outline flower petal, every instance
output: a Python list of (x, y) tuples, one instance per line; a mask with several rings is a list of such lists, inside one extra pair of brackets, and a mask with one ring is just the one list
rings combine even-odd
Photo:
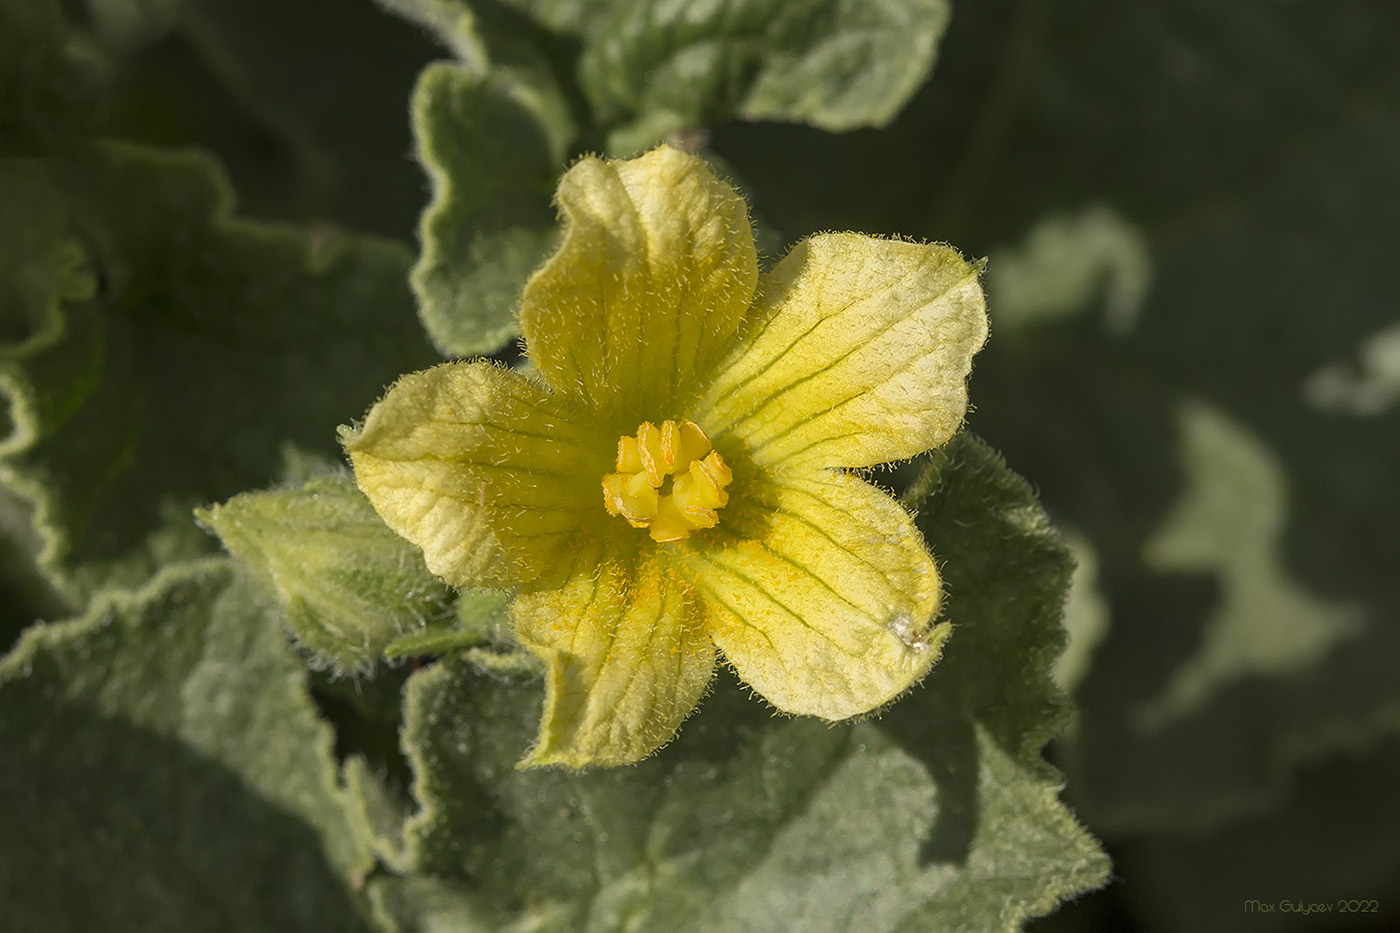
[(705, 600), (711, 635), (744, 681), (783, 711), (839, 720), (875, 709), (915, 683), (938, 658), (949, 624), (930, 625), (940, 601), (939, 575), (910, 516), (890, 496), (847, 474), (823, 472), (784, 477), (767, 534), (710, 551), (699, 545), (689, 551), (689, 579)]
[(983, 345), (987, 331), (985, 303), (977, 278), (979, 269), (947, 246), (917, 244), (842, 233), (816, 235), (798, 245), (765, 279), (761, 302), (742, 342), (727, 360), (692, 418), (715, 434), (726, 430), (744, 438), (760, 464), (860, 467), (906, 458), (946, 442), (961, 426), (967, 406), (966, 382), (973, 354)]
[(623, 399), (629, 416), (637, 415), (638, 406), (655, 405), (633, 420), (671, 418), (671, 408), (694, 389), (694, 374), (707, 372), (732, 346), (735, 333), (752, 303), (757, 281), (756, 254), (745, 201), (695, 157), (663, 146), (634, 160), (607, 162), (587, 157), (573, 166), (561, 180), (556, 199), (569, 223), (563, 245), (524, 288), (520, 318), (530, 358), (555, 389), (580, 394), (596, 408), (613, 408)]
[(561, 764), (569, 767), (612, 766), (638, 761), (668, 742), (703, 694), (715, 668), (715, 649), (702, 621), (700, 604), (691, 590), (666, 568), (653, 548), (606, 557), (581, 556), (568, 582), (562, 588), (518, 596), (513, 608), (520, 640), (548, 663), (545, 703), (537, 745), (523, 764), (530, 766)]
[(362, 428), (345, 439), (358, 484), (388, 526), (422, 548), (428, 568), (453, 586), (509, 586), (531, 581), (556, 565), (568, 551), (570, 533), (601, 507), (598, 479), (607, 469), (611, 444), (598, 445), (575, 421), (564, 401), (539, 384), (491, 363), (449, 363), (402, 377), (370, 411)]

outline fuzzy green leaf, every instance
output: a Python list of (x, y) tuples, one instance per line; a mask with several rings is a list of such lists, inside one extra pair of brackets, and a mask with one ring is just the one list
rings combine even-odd
[(66, 224), (63, 200), (50, 184), (43, 162), (31, 159), (6, 159), (0, 162), (0, 283), (0, 359), (22, 356), (31, 345), (56, 340), (63, 327), (62, 307), (67, 303), (91, 300), (98, 284), (84, 252)]
[(346, 760), (343, 769), (343, 776), (353, 818), (350, 826), (362, 841), (362, 845), (384, 863), (397, 869), (407, 868), (404, 848), (403, 827), (407, 815), (403, 796), (361, 756), (357, 755)]
[(890, 121), (931, 70), (950, 13), (947, 1), (873, 2), (866, 0), (827, 0), (814, 4), (787, 4), (758, 0), (661, 5), (643, 0), (618, 0), (586, 25), (586, 45), (579, 64), (580, 80), (601, 124), (615, 126), (609, 144), (617, 153), (648, 146), (667, 134), (733, 118), (803, 122), (834, 132), (884, 124)]
[[(971, 929), (1017, 930), (1023, 918), (1050, 911), (1060, 899), (1104, 882), (1107, 861), (1058, 800), (1059, 776), (1038, 757), (1042, 744), (1063, 722), (1065, 703), (1049, 678), (1049, 667), (1063, 640), (1058, 616), (1068, 577), (1069, 559), (1023, 483), (979, 442), (960, 436), (928, 468), (921, 525), (944, 564), (954, 633), (938, 667), (922, 685), (876, 720), (833, 727), (811, 719), (772, 719), (727, 677), (669, 747), (635, 768), (579, 773), (555, 770), (519, 772), (514, 767), (536, 731), (541, 686), (528, 676), (484, 673), (465, 658), (450, 659), (413, 677), (408, 688), (405, 742), (417, 774), (415, 792), (424, 810), (409, 823), (410, 855), (422, 876), (382, 888), (377, 895), (404, 930), (424, 928), (433, 915), (495, 928), (604, 929), (661, 923), (694, 930), (796, 928), (815, 930), (941, 928), (958, 922)], [(432, 891), (416, 914), (413, 892), (427, 883)]]
[(1220, 600), (1206, 628), (1198, 651), (1177, 668), (1158, 696), (1136, 710), (1143, 726), (1152, 731), (1199, 713), (1210, 693), (1245, 677), (1288, 678), (1345, 643), (1354, 640), (1365, 624), (1360, 608), (1314, 595), (1288, 577), (1278, 540), (1287, 515), (1286, 477), (1269, 450), (1239, 425), (1212, 407), (1197, 402), (1183, 405), (1178, 414), (1182, 456), (1188, 484), (1163, 525), (1145, 542), (1144, 555), (1149, 565), (1165, 573), (1213, 573), (1220, 587)]
[[(238, 0), (182, 0), (181, 32), (228, 92), (260, 122), (283, 138), (298, 166), (298, 185), (273, 206), (277, 217), (329, 216), (353, 229), (407, 239), (422, 201), (421, 179), (405, 153), (412, 145), (404, 107), (418, 73), (436, 54), (432, 43), (411, 26), (368, 2), (346, 3), (336, 0)], [(256, 184), (264, 179), (252, 174), (245, 181)]]
[(450, 591), (424, 566), (421, 551), (385, 526), (349, 475), (334, 475), (313, 480), (299, 487), (244, 494), (196, 515), (218, 535), (227, 547), (271, 584), (283, 608), (289, 628), (320, 663), (344, 672), (367, 672), (383, 656), (385, 648), (398, 637), (422, 630), (430, 620), (449, 614)]
[(1400, 876), (1400, 807), (1395, 806), (1395, 788), (1400, 785), (1400, 743), (1391, 738), (1367, 749), (1358, 749), (1298, 767), (1291, 790), (1272, 811), (1225, 823), (1206, 835), (1145, 836), (1129, 852), (1120, 868), (1134, 883), (1134, 899), (1166, 929), (1227, 933), (1245, 929), (1267, 932), (1333, 930), (1381, 931), (1394, 928), (1396, 883)]
[(32, 629), (0, 667), (0, 743), (6, 763), (0, 771), (0, 894), (7, 929), (136, 931), (318, 929), (366, 929), (355, 892), (370, 866), (370, 854), (349, 829), (344, 793), (338, 788), (332, 733), (319, 718), (305, 687), (305, 672), (287, 645), (276, 619), (232, 562), (216, 559), (169, 569), (139, 592), (104, 595), (78, 620)]
[(564, 34), (578, 34), (586, 32), (618, 5), (618, 0), (504, 0), (504, 5), (529, 17), (553, 32)]
[[(1207, 826), (1241, 813), (1257, 812), (1281, 799), (1289, 772), (1299, 762), (1356, 741), (1371, 730), (1396, 728), (1394, 708), (1383, 705), (1369, 714), (1347, 716), (1341, 711), (1383, 685), (1378, 679), (1341, 693), (1319, 678), (1334, 664), (1356, 665), (1361, 653), (1384, 647), (1362, 605), (1315, 594), (1288, 572), (1280, 538), (1288, 516), (1287, 477), (1274, 453), (1244, 427), (1210, 406), (1194, 401), (1179, 408), (1180, 454), (1187, 483), (1161, 526), (1144, 543), (1144, 561), (1157, 572), (1199, 582), (1208, 599), (1193, 607), (1176, 598), (1165, 604), (1182, 611), (1185, 623), (1173, 637), (1124, 639), (1122, 631), (1094, 661), (1101, 666), (1084, 684), (1087, 707), (1075, 745), (1077, 771), (1096, 818), (1116, 827)], [(1164, 662), (1147, 669), (1123, 663), (1121, 651), (1154, 642)]]
[(0, 453), (0, 477), (36, 504), (36, 522), (45, 543), (40, 562), (69, 593), (81, 596), (109, 581), (139, 581), (166, 560), (208, 552), (212, 542), (196, 528), (189, 512), (196, 505), (274, 482), (289, 446), (335, 455), (334, 425), (364, 408), (396, 373), (422, 365), (431, 355), (416, 326), (404, 281), (408, 258), (401, 249), (380, 241), (303, 234), (288, 228), (254, 224), (230, 218), (229, 194), (208, 160), (192, 155), (168, 155), (137, 147), (103, 143), (59, 160), (7, 162), (0, 174), (43, 189), (53, 251), (71, 270), (49, 300), (62, 319), (0, 357), (0, 388), (11, 401), (15, 430)]
[(422, 217), (423, 250), (411, 276), (423, 323), (436, 345), (447, 354), (468, 355), (495, 351), (519, 332), (515, 315), (524, 281), (545, 258), (557, 235), (551, 195), (565, 153), (533, 100), (517, 88), (459, 66), (439, 63), (424, 70), (414, 97), (413, 115), (420, 159), (433, 181), (434, 199)]
[(33, 154), (67, 146), (98, 123), (105, 63), (93, 43), (66, 29), (64, 7), (56, 0), (0, 0), (0, 155)]
[(625, 156), (670, 134), (732, 119), (802, 122), (835, 132), (888, 123), (929, 74), (949, 18), (948, 0), (906, 2), (837, 0), (791, 5), (764, 0), (712, 1), (665, 5), (643, 0), (508, 0), (501, 4), (477, 4), (462, 0), (388, 0), (389, 5), (431, 26), (477, 72), (499, 67), (539, 88), (554, 88), (546, 74), (565, 75), (587, 99), (593, 125), (607, 132), (610, 151)]
[(567, 919), (557, 909), (535, 914), (516, 926), (503, 926), (495, 920), (495, 913), (470, 891), (449, 881), (425, 875), (381, 876), (370, 881), (369, 893), (379, 925), (388, 933), (516, 933), (567, 929), (559, 925)]
[[(513, 9), (514, 4), (477, 3), (472, 0), (381, 0), (382, 5), (426, 27), (440, 42), (454, 53), (458, 63), (474, 74), (499, 80), (538, 107), (551, 131), (567, 137), (574, 133), (570, 104), (560, 82), (563, 61), (570, 57), (533, 11)], [(589, 0), (565, 0), (572, 13), (582, 11)]]
[[(1023, 243), (1034, 250), (992, 251), (988, 302), (995, 315), (1020, 289), (999, 292), (998, 254), (1028, 273), (1049, 268), (1033, 256), (1078, 229), (1076, 261), (1055, 263), (1064, 280), (1026, 275), (1045, 313), (1079, 301), (1079, 319), (1041, 317), (1026, 340), (1002, 339), (979, 359), (977, 427), (1034, 477), (1055, 517), (1085, 532), (1102, 560), (1099, 580), (1113, 620), (1077, 688), (1082, 728), (1065, 758), (1077, 804), (1102, 832), (1197, 831), (1263, 813), (1283, 800), (1298, 766), (1400, 727), (1400, 640), (1399, 535), (1400, 407), (1386, 387), (1395, 314), (1394, 231), (1400, 227), (1400, 74), (1395, 68), (1400, 7), (1371, 1), (1334, 8), (1253, 1), (1224, 7), (1188, 0), (1133, 6), (1095, 0), (1071, 9), (1038, 6), (1014, 25), (988, 16), (976, 41), (1023, 57), (996, 98), (1008, 111), (929, 117), (953, 137), (985, 116), (988, 135), (965, 144), (962, 165), (930, 167), (946, 177), (933, 230), (962, 242)], [(1132, 240), (1147, 248), (1153, 277), (1135, 313), (1112, 318), (1115, 294), (1131, 296)], [(1112, 244), (1084, 223), (1063, 223), (1065, 206), (1108, 204), (1124, 220)], [(1086, 277), (1086, 250), (1099, 240), (1117, 260)], [(1087, 317), (1108, 305), (1107, 329)], [(902, 181), (899, 164), (881, 169)]]

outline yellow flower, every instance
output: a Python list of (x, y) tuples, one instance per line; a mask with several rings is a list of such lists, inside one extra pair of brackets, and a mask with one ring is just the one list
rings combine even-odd
[(939, 573), (909, 515), (887, 494), (844, 470), (908, 458), (946, 442), (962, 425), (971, 359), (986, 337), (986, 316), (976, 268), (950, 248), (848, 234), (820, 234), (803, 241), (761, 279), (745, 201), (694, 157), (665, 147), (629, 161), (582, 160), (562, 177), (557, 198), (568, 226), (561, 246), (524, 289), (519, 320), (538, 379), (483, 361), (451, 363), (402, 377), (346, 441), (359, 484), (389, 526), (421, 547), (430, 569), (454, 586), (517, 587), (512, 611), (519, 639), (548, 666), (539, 738), (525, 765), (614, 765), (638, 761), (670, 740), (706, 690), (721, 654), (745, 682), (782, 711), (839, 720), (876, 709), (915, 683), (937, 659), (949, 625), (937, 621)]

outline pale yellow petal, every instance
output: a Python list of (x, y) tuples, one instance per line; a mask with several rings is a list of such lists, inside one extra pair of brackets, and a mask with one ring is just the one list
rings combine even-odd
[(633, 425), (644, 418), (663, 419), (695, 389), (695, 373), (706, 371), (729, 350), (742, 319), (751, 306), (757, 281), (756, 254), (745, 201), (695, 157), (664, 146), (633, 160), (607, 162), (587, 157), (573, 166), (561, 180), (557, 197), (568, 227), (558, 252), (529, 281), (523, 295), (520, 319), (529, 355), (545, 379), (558, 390), (579, 394), (596, 408), (626, 412)]
[(792, 477), (774, 492), (774, 510), (766, 533), (716, 549), (697, 544), (687, 549), (688, 577), (704, 599), (711, 634), (741, 678), (782, 711), (839, 720), (869, 711), (892, 699), (922, 677), (938, 657), (949, 625), (932, 623), (940, 601), (939, 575), (909, 515), (892, 498), (857, 478), (840, 473), (818, 472)]
[(688, 587), (664, 567), (654, 548), (598, 558), (596, 554), (583, 554), (564, 587), (517, 597), (513, 611), (520, 640), (547, 663), (546, 692), (538, 741), (524, 765), (613, 766), (639, 761), (669, 741), (703, 695), (715, 667), (715, 649), (702, 621), (700, 604)]
[(987, 319), (977, 268), (948, 246), (915, 244), (844, 233), (816, 235), (800, 244), (764, 279), (762, 299), (736, 351), (725, 361), (703, 401), (689, 417), (715, 433), (728, 431), (745, 439), (758, 463), (769, 466), (866, 466), (910, 457), (945, 442), (961, 426), (967, 407), (966, 382), (974, 355), (987, 337)]
[(570, 535), (596, 514), (603, 514), (599, 481), (612, 461), (614, 440), (594, 437), (576, 422), (577, 414), (541, 384), (487, 362), (450, 363), (402, 377), (370, 412), (362, 428), (345, 439), (358, 483), (387, 525), (422, 549), (428, 568), (454, 586), (507, 586), (528, 582), (558, 565), (570, 546)]

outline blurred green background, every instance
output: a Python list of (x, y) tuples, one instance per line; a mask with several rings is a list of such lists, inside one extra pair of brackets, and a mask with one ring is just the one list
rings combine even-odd
[[(981, 1), (955, 4), (931, 76), (885, 128), (834, 133), (808, 125), (734, 120), (725, 111), (676, 138), (707, 149), (750, 197), (770, 253), (812, 231), (845, 229), (951, 242), (968, 255), (985, 256), (993, 335), (973, 372), (971, 425), (1033, 483), (1081, 562), (1067, 616), (1072, 643), (1057, 672), (1080, 706), (1073, 728), (1050, 749), (1068, 779), (1066, 798), (1115, 859), (1112, 884), (1031, 925), (1036, 930), (1393, 930), (1400, 920), (1400, 388), (1400, 6), (1380, 0)], [(109, 136), (213, 152), (229, 172), (242, 214), (321, 228), (380, 234), (414, 249), (430, 186), (416, 159), (408, 103), (421, 69), (452, 54), (427, 30), (363, 0), (116, 0), (66, 8), (101, 52), (94, 112), (82, 116)], [(577, 40), (494, 0), (474, 4), (499, 60), (513, 61), (513, 42), (540, 51), (559, 75), (581, 56)], [(1376, 901), (1378, 914), (1246, 913), (1254, 899), (1268, 903)], [(577, 118), (587, 105), (560, 80), (576, 125), (568, 153), (626, 144)], [(57, 597), (21, 580), (12, 587), (10, 619), (52, 615)]]

